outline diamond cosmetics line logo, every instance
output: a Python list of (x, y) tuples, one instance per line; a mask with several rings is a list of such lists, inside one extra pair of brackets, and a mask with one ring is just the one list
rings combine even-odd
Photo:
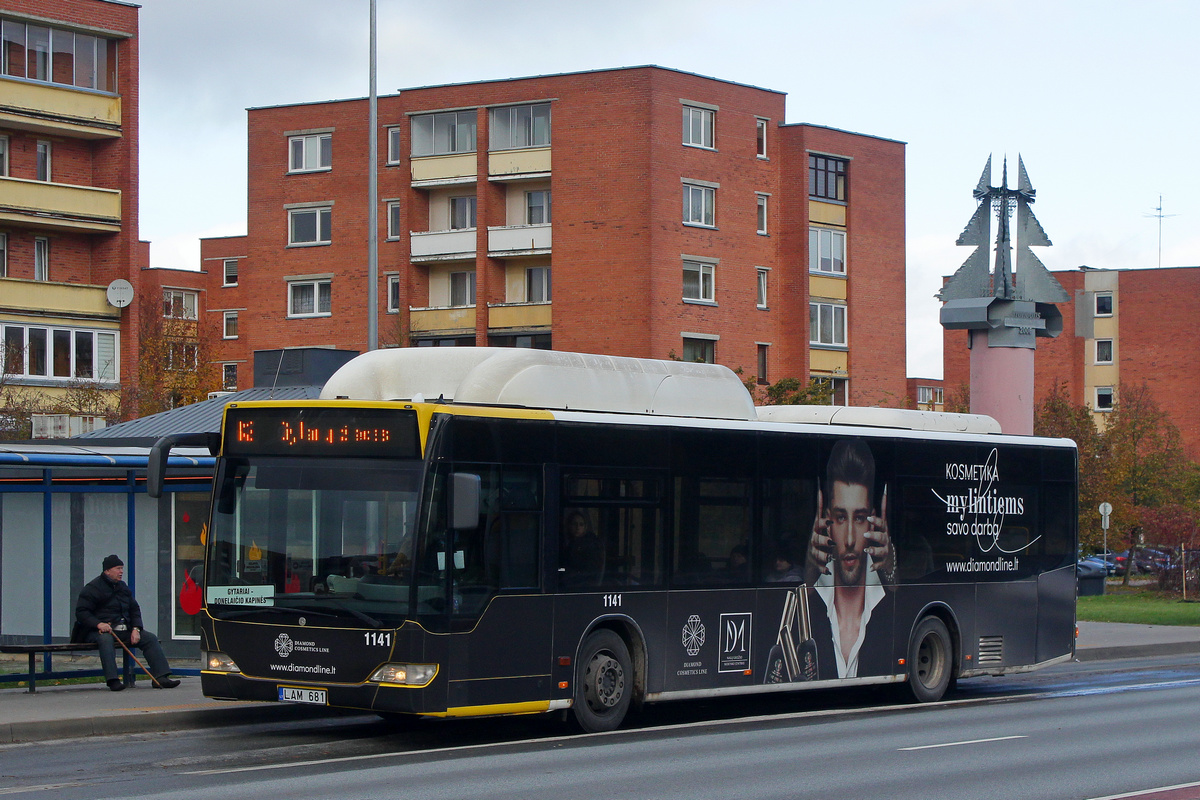
[(682, 635), (682, 643), (686, 650), (688, 656), (696, 656), (705, 642), (705, 628), (698, 615), (691, 615), (683, 628)]
[(285, 633), (281, 633), (276, 639), (274, 643), (274, 648), (281, 658), (285, 658), (289, 656), (293, 649), (292, 641), (289, 635)]

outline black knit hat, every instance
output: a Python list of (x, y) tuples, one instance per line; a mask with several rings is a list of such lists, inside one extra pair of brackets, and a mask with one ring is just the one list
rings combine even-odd
[(112, 554), (103, 559), (102, 566), (103, 572), (117, 566), (123, 566), (124, 563), (119, 556)]

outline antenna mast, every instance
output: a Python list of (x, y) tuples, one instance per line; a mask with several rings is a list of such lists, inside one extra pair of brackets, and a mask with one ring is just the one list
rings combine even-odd
[(1162, 220), (1167, 217), (1173, 217), (1177, 214), (1163, 214), (1162, 197), (1160, 193), (1158, 206), (1154, 209), (1155, 213), (1144, 215), (1147, 217), (1157, 218), (1158, 222), (1158, 268), (1162, 266), (1161, 254), (1162, 248)]

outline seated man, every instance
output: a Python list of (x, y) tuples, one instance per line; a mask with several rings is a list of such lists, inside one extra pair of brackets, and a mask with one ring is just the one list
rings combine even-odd
[(139, 647), (146, 658), (155, 688), (173, 688), (179, 685), (179, 680), (170, 678), (170, 667), (155, 634), (143, 629), (140, 607), (127, 584), (123, 580), (123, 562), (116, 554), (105, 557), (102, 563), (102, 573), (83, 587), (77, 602), (76, 620), (71, 639), (77, 642), (96, 642), (108, 687), (114, 692), (125, 688), (116, 664), (116, 636), (129, 647)]

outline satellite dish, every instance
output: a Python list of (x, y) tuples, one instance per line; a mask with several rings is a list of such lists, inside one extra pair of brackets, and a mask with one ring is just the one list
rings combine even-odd
[(132, 303), (134, 296), (134, 289), (129, 281), (122, 279), (116, 279), (110, 283), (107, 289), (107, 300), (110, 305), (119, 308), (124, 308)]

